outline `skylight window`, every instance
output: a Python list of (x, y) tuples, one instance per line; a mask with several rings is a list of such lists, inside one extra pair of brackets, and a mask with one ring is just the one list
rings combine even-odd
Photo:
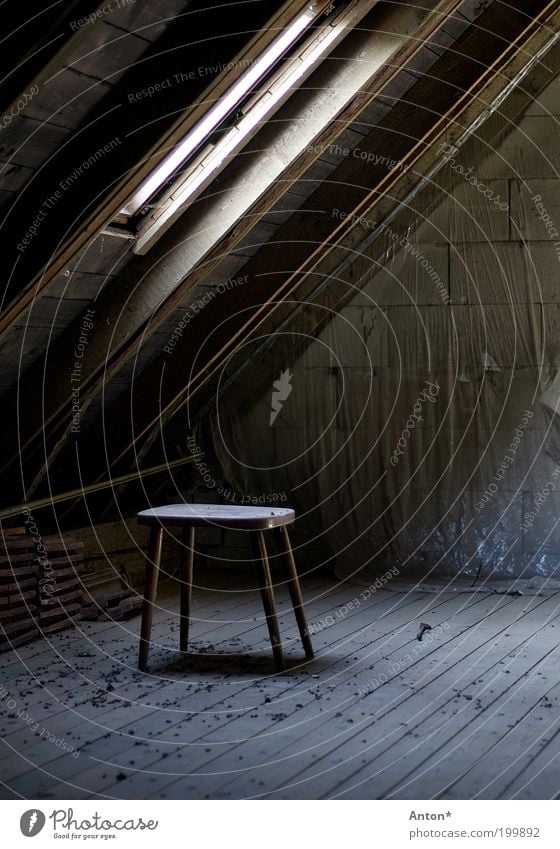
[(159, 164), (143, 183), (121, 212), (128, 217), (136, 214), (145, 204), (188, 159), (223, 121), (243, 100), (281, 57), (286, 53), (319, 14), (314, 7), (309, 7), (288, 26), (270, 45), (224, 96), (220, 98), (201, 120), (193, 127), (174, 149)]

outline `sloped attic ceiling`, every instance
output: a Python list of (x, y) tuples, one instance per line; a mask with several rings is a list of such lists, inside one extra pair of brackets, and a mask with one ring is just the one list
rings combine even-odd
[[(2, 324), (3, 388), (8, 421), (3, 475), (6, 512), (24, 502), (168, 459), (164, 426), (187, 403), (196, 416), (212, 396), (217, 366), (263, 324), (268, 333), (291, 317), (295, 287), (298, 301), (329, 275), (368, 236), (362, 219), (385, 221), (436, 166), (442, 138), (452, 143), (484, 123), (492, 133), (492, 114), (497, 108), (517, 114), (523, 107), (523, 73), (531, 71), (531, 86), (543, 88), (556, 72), (557, 57), (552, 43), (558, 28), (558, 2), (490, 3), (468, 2), (356, 3), (335, 5), (330, 15), (351, 12), (357, 17), (340, 40), (273, 116), (142, 256), (136, 253), (141, 226), (117, 233), (119, 211), (156, 160), (168, 151), (178, 122), (201, 108), (208, 83), (199, 73), (194, 86), (172, 86), (137, 101), (128, 96), (199, 65), (192, 52), (200, 44), (204, 67), (217, 68), (211, 83), (226, 85), (241, 50), (262, 51), (262, 39), (308, 4), (239, 4), (234, 21), (222, 17), (219, 34), (209, 4), (137, 3), (114, 11), (86, 20), (43, 67), (30, 69), (27, 90), (39, 89), (10, 124), (1, 152), (4, 161), (3, 226), (11, 250)], [(75, 180), (74, 191), (55, 192), (94, 153), (95, 167)], [(37, 223), (37, 210), (52, 197), (52, 213)], [(547, 63), (532, 61), (547, 49)], [(21, 235), (33, 238), (21, 251)], [(255, 7), (262, 18), (256, 30)], [(323, 16), (317, 27), (330, 25)]]

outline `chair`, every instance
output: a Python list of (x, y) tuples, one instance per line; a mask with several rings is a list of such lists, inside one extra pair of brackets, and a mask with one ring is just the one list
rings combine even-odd
[(284, 670), (284, 659), (264, 531), (273, 530), (277, 538), (293, 608), (306, 657), (313, 658), (313, 650), (307, 626), (299, 582), (287, 528), (295, 519), (294, 511), (288, 508), (195, 504), (176, 504), (144, 510), (138, 514), (138, 522), (150, 528), (139, 652), (139, 669), (147, 671), (152, 622), (161, 560), (163, 528), (167, 526), (179, 526), (183, 528), (183, 539), (186, 553), (182, 565), (180, 609), (180, 651), (188, 652), (190, 608), (193, 578), (193, 565), (196, 527), (218, 526), (225, 529), (249, 530), (257, 569), (257, 576), (277, 671)]

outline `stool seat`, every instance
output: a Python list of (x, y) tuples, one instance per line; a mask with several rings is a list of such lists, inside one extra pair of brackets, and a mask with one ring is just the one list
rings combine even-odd
[(151, 525), (158, 524), (166, 525), (217, 526), (230, 529), (265, 530), (291, 524), (295, 521), (295, 510), (287, 508), (273, 508), (261, 506), (249, 506), (202, 504), (174, 504), (165, 506), (148, 509), (139, 513), (137, 518), (139, 523)]
[(313, 658), (313, 650), (305, 617), (299, 581), (287, 529), (295, 520), (295, 511), (290, 508), (274, 508), (266, 506), (199, 504), (176, 504), (146, 509), (137, 515), (138, 523), (150, 526), (138, 664), (141, 670), (147, 670), (151, 631), (161, 559), (164, 526), (181, 526), (183, 530), (183, 542), (185, 553), (182, 564), (179, 649), (186, 653), (188, 646), (196, 527), (209, 526), (249, 531), (257, 570), (257, 577), (276, 666), (280, 672), (284, 667), (283, 652), (264, 531), (271, 530), (275, 533), (295, 616), (306, 657)]

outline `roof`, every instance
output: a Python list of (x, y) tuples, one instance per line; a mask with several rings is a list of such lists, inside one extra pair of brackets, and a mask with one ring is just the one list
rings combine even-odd
[[(204, 416), (228, 358), (243, 349), (240, 369), (253, 369), (252, 393), (269, 372), (273, 358), (269, 339), (283, 328), (296, 327), (302, 338), (313, 338), (322, 322), (300, 307), (311, 296), (338, 310), (348, 294), (337, 278), (365, 243), (374, 243), (397, 210), (420, 193), (427, 210), (432, 199), (426, 187), (441, 163), (441, 145), (460, 145), (471, 133), (490, 141), (498, 130), (491, 119), (497, 113), (512, 121), (558, 72), (558, 2), (527, 0), (510, 3), (451, 0), (415, 0), (403, 5), (367, 0), (319, 5), (310, 32), (315, 36), (343, 21), (330, 46), (274, 110), (184, 205), (173, 206), (182, 173), (138, 215), (126, 220), (121, 211), (156, 165), (209, 112), (296, 17), (308, 8), (309, 2), (214, 4), (167, 0), (113, 0), (108, 4), (71, 2), (61, 14), (50, 8), (11, 35), (12, 54), (6, 53), (0, 111), (0, 207), (5, 238), (5, 288), (0, 326), (2, 368), (0, 383), (6, 420), (3, 507), (8, 508), (171, 459), (165, 436), (175, 417), (188, 407), (189, 422)], [(165, 227), (157, 224), (171, 207)], [(13, 68), (14, 55), (25, 58)]]

